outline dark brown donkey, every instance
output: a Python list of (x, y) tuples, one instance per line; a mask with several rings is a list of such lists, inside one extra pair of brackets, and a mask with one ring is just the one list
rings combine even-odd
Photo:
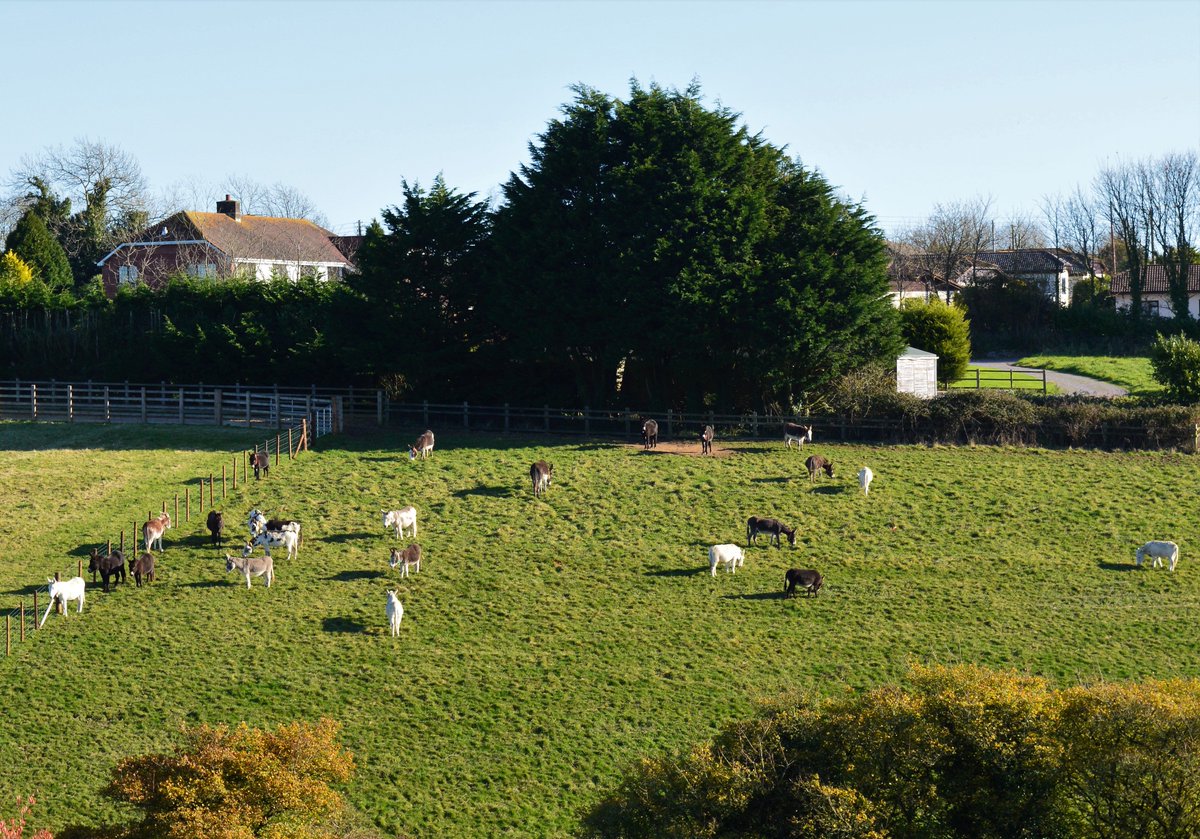
[(109, 592), (109, 584), (110, 578), (115, 578), (114, 585), (126, 581), (125, 562), (124, 557), (121, 551), (117, 550), (106, 556), (100, 556), (97, 549), (93, 548), (91, 551), (88, 569), (93, 575), (93, 581), (97, 570), (100, 574), (103, 582), (103, 591)]
[(798, 586), (805, 589), (806, 593), (815, 595), (821, 588), (823, 584), (823, 576), (815, 570), (799, 569), (789, 569), (785, 575), (785, 587), (784, 591), (785, 597), (795, 596), (795, 590)]
[(141, 587), (143, 578), (145, 578), (148, 585), (155, 580), (154, 559), (152, 553), (144, 553), (136, 560), (131, 557), (129, 560), (129, 567), (130, 573), (134, 576), (137, 587)]
[(813, 455), (807, 458), (806, 463), (810, 481), (814, 481), (818, 478), (821, 471), (824, 471), (829, 478), (834, 478), (833, 462), (820, 455)]

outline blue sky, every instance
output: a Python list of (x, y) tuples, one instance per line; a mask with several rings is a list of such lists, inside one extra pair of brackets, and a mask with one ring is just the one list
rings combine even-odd
[(401, 179), (427, 183), (440, 171), (457, 190), (488, 196), (527, 158), (527, 145), (570, 97), (577, 81), (623, 97), (632, 78), (679, 88), (698, 78), (706, 98), (740, 112), (747, 125), (817, 169), (891, 231), (927, 216), (935, 203), (991, 196), (997, 216), (1038, 215), (1041, 197), (1088, 184), (1102, 165), (1200, 147), (1200, 2), (694, 2), (168, 2), (0, 2), (0, 32), (4, 32), (0, 177), (26, 156), (82, 136), (118, 145), (138, 159), (152, 187), (163, 190), (189, 180), (218, 186), (228, 174), (289, 184), (309, 196), (339, 233), (401, 201)]

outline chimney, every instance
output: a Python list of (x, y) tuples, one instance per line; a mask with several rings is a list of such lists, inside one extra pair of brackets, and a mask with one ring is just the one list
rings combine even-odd
[(227, 215), (235, 220), (240, 221), (242, 215), (239, 202), (232, 199), (230, 195), (226, 194), (224, 201), (218, 201), (216, 204), (216, 212)]

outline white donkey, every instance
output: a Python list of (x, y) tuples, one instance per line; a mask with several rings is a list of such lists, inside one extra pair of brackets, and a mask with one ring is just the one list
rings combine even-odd
[(271, 586), (274, 576), (272, 558), (268, 555), (263, 557), (249, 558), (235, 558), (226, 554), (226, 567), (227, 573), (236, 570), (240, 571), (245, 577), (247, 588), (251, 588), (251, 578), (265, 575), (267, 588)]
[(417, 537), (417, 511), (412, 505), (396, 510), (383, 512), (383, 526), (394, 530), (397, 539), (402, 538), (405, 534), (406, 529), (411, 527), (413, 539)]
[(392, 637), (398, 637), (404, 609), (395, 590), (388, 590), (387, 595), (388, 599), (387, 603), (386, 612), (391, 632)]
[(85, 595), (85, 580), (81, 577), (75, 577), (65, 581), (59, 581), (48, 577), (49, 601), (46, 611), (38, 625), (39, 629), (45, 623), (50, 611), (58, 601), (62, 604), (64, 618), (68, 612), (68, 602), (72, 600), (78, 600), (77, 613), (81, 613), (84, 607)]
[(1169, 541), (1150, 541), (1137, 549), (1135, 556), (1136, 565), (1140, 567), (1145, 557), (1152, 557), (1152, 568), (1161, 567), (1164, 559), (1168, 561), (1168, 571), (1174, 571), (1179, 557), (1179, 548), (1176, 543)]
[(286, 547), (287, 559), (294, 559), (298, 552), (299, 534), (296, 530), (264, 530), (244, 545), (242, 554), (243, 558), (250, 556), (256, 546), (262, 546), (267, 556), (271, 556), (271, 547)]
[(870, 485), (874, 477), (873, 471), (868, 466), (863, 466), (858, 473), (858, 481), (865, 495), (869, 495)]
[(731, 544), (721, 544), (709, 547), (709, 558), (711, 575), (715, 578), (718, 565), (725, 565), (729, 573), (736, 573), (737, 567), (744, 565), (743, 551), (739, 546)]

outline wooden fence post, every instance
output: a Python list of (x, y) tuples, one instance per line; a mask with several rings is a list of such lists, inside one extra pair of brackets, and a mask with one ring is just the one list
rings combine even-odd
[(147, 421), (147, 401), (146, 386), (141, 386), (140, 405), (141, 423), (145, 424)]
[(20, 641), (25, 642), (25, 627), (26, 621), (24, 600), (22, 599), (19, 604), (20, 608)]
[(39, 629), (37, 621), (37, 615), (39, 614), (38, 599), (38, 590), (35, 588), (33, 595), (34, 628), (35, 632)]
[(281, 444), (281, 435), (277, 434), (276, 440), (275, 455), (275, 466), (278, 467), (279, 463), (279, 455)]
[(463, 403), (463, 425), (464, 429), (469, 428), (469, 409), (468, 404), (465, 400)]
[(74, 422), (74, 393), (72, 384), (67, 384), (67, 406), (68, 422)]
[(6, 656), (11, 655), (11, 614), (6, 614)]
[(242, 452), (243, 456), (243, 464), (242, 477), (244, 483), (248, 480), (248, 453), (244, 448)]
[[(77, 576), (82, 577), (82, 561), (81, 559), (77, 561)], [(65, 601), (64, 603), (64, 613), (65, 611)]]
[(203, 476), (201, 476), (198, 494), (198, 513), (202, 514), (204, 511), (204, 481)]
[(222, 400), (222, 392), (220, 388), (216, 388), (214, 391), (214, 422), (217, 426), (221, 426), (223, 423)]
[(214, 478), (213, 473), (210, 473), (209, 480), (209, 504), (210, 510), (214, 505)]
[(179, 522), (179, 496), (177, 490), (174, 494), (174, 516), (173, 520), (177, 525)]
[[(308, 443), (308, 421), (306, 416), (301, 422), (301, 439), (307, 451)], [(299, 444), (297, 447), (297, 454), (299, 450)]]
[(190, 486), (185, 486), (185, 521), (190, 522)]
[(111, 422), (111, 404), (109, 387), (106, 385), (103, 389), (104, 413), (104, 419), (106, 423)]
[(125, 540), (124, 531), (123, 528), (120, 532), (119, 548), (123, 555), (125, 551)]
[(245, 422), (248, 429), (251, 425), (251, 404), (250, 393), (248, 390), (245, 394)]
[(181, 425), (185, 424), (185, 414), (184, 407), (185, 403), (184, 396), (184, 392), (181, 387), (178, 391), (178, 412), (179, 424)]
[[(288, 429), (288, 442), (289, 460), (293, 460), (295, 457), (293, 450), (293, 430), (290, 426)], [(236, 487), (236, 473), (235, 475), (235, 489)]]
[(226, 467), (223, 463), (222, 468), (222, 490), (221, 497), (224, 502), (226, 495)]
[(238, 479), (237, 470), (237, 460), (236, 455), (233, 455), (231, 465), (232, 489), (236, 492)]
[(36, 384), (30, 384), (31, 403), (31, 418), (36, 421), (37, 418), (37, 388)]

